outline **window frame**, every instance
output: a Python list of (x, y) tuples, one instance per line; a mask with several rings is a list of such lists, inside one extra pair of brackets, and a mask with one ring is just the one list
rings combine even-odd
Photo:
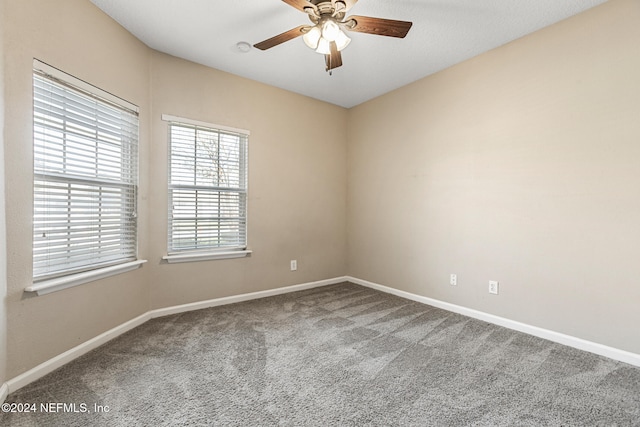
[[(34, 191), (32, 212), (34, 216), (32, 240), (34, 257), (32, 275), (33, 283), (24, 290), (41, 295), (138, 268), (147, 261), (138, 259), (138, 223), (137, 219), (139, 176), (139, 110), (137, 106), (34, 58), (32, 71), (33, 103), (33, 179)], [(67, 157), (74, 137), (66, 128), (68, 122), (72, 122), (71, 115), (67, 110), (57, 118), (61, 131), (47, 123), (55, 123), (53, 112), (43, 112), (44, 95), (36, 95), (36, 82), (63, 95), (62, 105), (75, 99), (86, 104), (86, 118), (80, 117), (80, 125), (85, 129), (94, 129), (96, 133), (104, 133), (106, 129), (100, 111), (118, 111), (128, 116), (130, 125), (121, 128), (129, 134), (115, 132), (114, 140), (108, 142), (102, 137), (84, 136), (80, 145), (85, 152), (77, 155), (76, 172), (66, 168), (58, 170), (46, 163)], [(100, 229), (115, 223), (118, 236), (115, 240), (117, 247), (112, 256), (76, 258), (79, 252), (66, 250), (66, 261), (36, 266), (36, 246), (39, 259), (63, 255), (55, 246), (37, 238), (42, 229), (55, 233), (66, 227), (66, 235), (59, 235), (70, 245), (78, 245), (78, 231), (72, 230), (73, 224), (90, 217), (96, 220)], [(59, 196), (50, 195), (48, 187), (56, 185), (61, 187), (59, 194), (66, 195), (69, 205), (68, 212), (61, 221), (68, 226), (51, 225), (51, 214), (42, 214), (42, 209), (54, 206)], [(91, 248), (99, 253), (105, 250), (104, 242), (95, 238), (101, 233), (92, 228), (85, 239)], [(104, 191), (111, 191), (109, 202), (110, 211), (103, 211)], [(103, 168), (109, 168), (116, 178), (106, 178)], [(121, 118), (114, 125), (115, 129), (125, 125)], [(95, 169), (85, 166), (95, 157)], [(112, 151), (106, 154), (108, 161), (100, 157), (107, 148)], [(78, 203), (76, 214), (72, 214), (72, 203)], [(85, 149), (91, 145), (95, 145), (95, 154)], [(95, 197), (100, 198), (100, 208), (96, 208)], [(58, 138), (59, 149), (53, 142), (51, 138)], [(55, 197), (50, 200), (37, 200), (44, 197)], [(36, 105), (42, 111), (36, 116)], [(113, 212), (120, 212), (119, 216), (113, 216)], [(89, 116), (94, 110), (96, 115)]]
[[(169, 263), (178, 263), (247, 257), (253, 252), (248, 249), (248, 219), (249, 163), (248, 159), (249, 151), (249, 139), (250, 131), (171, 115), (163, 114), (161, 119), (167, 123), (167, 255), (162, 258)], [(219, 246), (215, 247), (179, 249), (172, 245), (173, 238), (172, 231), (172, 216), (174, 209), (172, 197), (172, 191), (181, 188), (202, 189), (214, 192), (237, 192), (243, 194), (243, 201), (238, 203), (239, 207), (243, 207), (243, 211), (238, 218), (243, 225), (237, 233), (245, 236), (242, 244), (235, 246)], [(190, 129), (210, 131), (214, 133), (237, 135), (239, 139), (238, 169), (239, 179), (244, 185), (225, 190), (213, 189), (209, 186), (178, 184), (172, 183), (172, 159), (174, 155), (172, 151), (172, 126), (182, 127)], [(196, 166), (195, 162), (197, 157), (194, 155), (194, 175)]]

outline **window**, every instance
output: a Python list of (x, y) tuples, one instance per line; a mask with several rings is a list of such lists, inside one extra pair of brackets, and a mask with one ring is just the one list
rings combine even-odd
[(247, 148), (249, 132), (168, 116), (162, 117), (169, 122), (168, 251), (170, 255), (166, 258), (171, 262), (180, 257), (171, 257), (172, 254), (244, 251), (246, 254), (247, 238), (246, 202), (247, 198)]
[(137, 107), (44, 64), (36, 61), (33, 76), (34, 196), (33, 231), (33, 273), (35, 282), (135, 261), (137, 254), (136, 209), (137, 205), (138, 121)]

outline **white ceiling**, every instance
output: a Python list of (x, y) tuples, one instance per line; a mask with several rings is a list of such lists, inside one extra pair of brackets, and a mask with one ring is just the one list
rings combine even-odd
[(405, 40), (351, 32), (352, 43), (342, 52), (344, 65), (334, 70), (331, 76), (325, 72), (323, 56), (311, 51), (300, 37), (263, 52), (254, 48), (243, 54), (236, 48), (237, 42), (247, 42), (252, 45), (309, 21), (306, 15), (280, 0), (90, 0), (96, 5), (151, 48), (178, 57), (344, 107), (351, 107), (492, 49), (602, 3), (607, 0), (359, 0), (347, 15), (361, 15), (414, 22)]

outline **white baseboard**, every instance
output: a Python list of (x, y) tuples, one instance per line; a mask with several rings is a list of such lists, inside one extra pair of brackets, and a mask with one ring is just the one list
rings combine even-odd
[(225, 305), (283, 294), (309, 289), (335, 284), (347, 281), (345, 276), (336, 278), (302, 284), (243, 294), (220, 298), (192, 303), (176, 306), (153, 310), (149, 312), (152, 318), (161, 317), (185, 312), (198, 310), (218, 306)]
[(23, 387), (79, 357), (132, 329), (151, 319), (148, 312), (101, 334), (67, 351), (44, 362), (8, 381), (7, 383), (9, 393), (14, 392)]
[(582, 339), (497, 316), (461, 306), (414, 294), (353, 277), (347, 276), (346, 280), (352, 283), (357, 284), (425, 304), (494, 324), (521, 332), (571, 347), (603, 356), (632, 365), (640, 367), (640, 354), (633, 353)]
[(8, 397), (9, 391), (9, 385), (8, 387), (7, 383), (3, 383), (0, 387), (0, 405), (5, 402), (7, 395)]
[(339, 283), (347, 280), (345, 276), (336, 278), (262, 291), (215, 299), (149, 311), (135, 318), (97, 336), (53, 358), (46, 361), (8, 381), (0, 387), (0, 404), (5, 400), (8, 394), (14, 392), (48, 374), (77, 358), (153, 318), (218, 306), (283, 294)]

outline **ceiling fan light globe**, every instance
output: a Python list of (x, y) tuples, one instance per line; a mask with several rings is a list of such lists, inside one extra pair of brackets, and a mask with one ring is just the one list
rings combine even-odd
[(314, 50), (318, 48), (318, 44), (320, 40), (321, 36), (321, 29), (315, 26), (309, 30), (305, 35), (304, 33), (303, 39), (306, 45), (310, 48)]
[(338, 25), (331, 19), (327, 19), (322, 25), (322, 37), (327, 40), (331, 42), (332, 41), (336, 41), (336, 38), (340, 35), (341, 31)]
[(342, 30), (339, 34), (335, 41), (336, 42), (337, 50), (341, 51), (348, 46), (351, 40)]
[(330, 42), (324, 38), (322, 38), (324, 37), (320, 38), (316, 52), (322, 54), (327, 55), (331, 53), (330, 46)]

